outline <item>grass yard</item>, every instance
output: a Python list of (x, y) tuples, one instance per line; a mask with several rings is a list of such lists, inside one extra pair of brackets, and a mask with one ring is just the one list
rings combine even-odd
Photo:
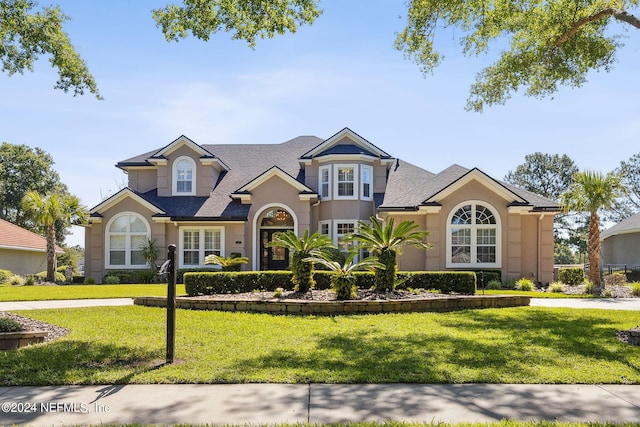
[[(167, 284), (128, 284), (126, 285), (75, 285), (53, 286), (16, 286), (4, 285), (0, 286), (0, 301), (25, 301), (48, 300), (83, 299), (120, 298), (143, 296), (167, 296)], [(185, 294), (184, 285), (180, 284), (177, 287), (177, 294), (181, 295)]]
[(620, 342), (615, 331), (640, 325), (640, 313), (626, 311), (555, 309), (538, 307), (474, 310), (446, 313), (426, 313), (336, 316), (298, 316), (177, 310), (176, 364), (165, 365), (165, 309), (133, 306), (28, 311), (18, 314), (72, 329), (72, 333), (57, 341), (0, 353), (0, 385), (91, 384), (127, 383), (232, 383), (255, 382), (300, 383), (601, 383), (640, 384), (640, 353), (636, 347)]
[(509, 290), (482, 290), (480, 289), (476, 291), (476, 295), (525, 295), (534, 298), (594, 298), (594, 295), (586, 294), (569, 294), (549, 292), (531, 291)]

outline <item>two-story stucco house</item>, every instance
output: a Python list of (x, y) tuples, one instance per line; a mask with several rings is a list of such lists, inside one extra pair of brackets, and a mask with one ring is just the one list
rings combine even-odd
[(480, 170), (454, 165), (436, 174), (396, 158), (347, 128), (327, 139), (310, 136), (301, 136), (280, 144), (228, 144), (200, 145), (183, 135), (165, 146), (119, 162), (116, 166), (128, 174), (128, 186), (92, 209), (86, 233), (86, 275), (99, 281), (110, 270), (146, 268), (138, 247), (149, 237), (163, 248), (176, 243), (180, 269), (202, 267), (205, 256), (212, 253), (227, 256), (235, 252), (250, 259), (247, 269), (257, 270), (288, 268), (288, 252), (280, 248), (270, 248), (266, 244), (284, 230), (293, 230), (300, 235), (307, 229), (329, 235), (340, 246), (342, 238), (354, 230), (359, 220), (367, 220), (374, 215), (382, 219), (413, 220), (430, 233), (427, 240), (434, 246), (431, 250), (406, 249), (398, 261), (400, 270), (433, 270), (490, 269), (501, 270), (504, 279), (526, 277), (545, 283), (553, 280), (553, 220), (559, 209), (557, 203), (491, 178)]

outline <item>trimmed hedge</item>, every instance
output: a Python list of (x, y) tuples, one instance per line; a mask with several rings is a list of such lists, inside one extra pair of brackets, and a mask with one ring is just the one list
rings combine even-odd
[[(290, 271), (252, 271), (248, 272), (184, 272), (184, 282), (187, 295), (191, 296), (248, 292), (257, 291), (268, 291), (272, 292), (279, 288), (286, 290), (293, 290), (292, 275)], [(476, 290), (476, 275), (472, 272), (400, 272), (398, 276), (398, 289), (416, 288), (435, 289), (443, 293), (452, 293), (473, 295)], [(355, 272), (356, 286), (362, 289), (371, 289), (374, 285), (374, 274), (369, 272)], [(329, 289), (332, 273), (323, 271), (316, 271), (313, 276), (316, 282), (315, 289)]]
[(560, 268), (558, 273), (558, 277), (559, 281), (567, 285), (576, 286), (582, 284), (585, 279), (584, 269), (580, 268)]

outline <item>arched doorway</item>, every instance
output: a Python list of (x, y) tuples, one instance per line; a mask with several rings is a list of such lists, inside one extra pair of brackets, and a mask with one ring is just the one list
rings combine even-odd
[(294, 218), (288, 211), (280, 207), (274, 207), (264, 211), (258, 221), (259, 255), (259, 266), (260, 270), (286, 270), (289, 266), (289, 251), (282, 247), (269, 247), (268, 244), (277, 238), (279, 234), (294, 229)]

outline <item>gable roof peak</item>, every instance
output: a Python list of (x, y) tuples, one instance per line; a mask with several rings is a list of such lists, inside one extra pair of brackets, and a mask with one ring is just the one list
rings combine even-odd
[(355, 132), (347, 127), (344, 128), (305, 153), (299, 158), (304, 159), (309, 159), (319, 155), (323, 155), (328, 150), (335, 146), (346, 137), (354, 143), (353, 145), (361, 148), (368, 155), (369, 155), (381, 158), (390, 159), (390, 155)]

